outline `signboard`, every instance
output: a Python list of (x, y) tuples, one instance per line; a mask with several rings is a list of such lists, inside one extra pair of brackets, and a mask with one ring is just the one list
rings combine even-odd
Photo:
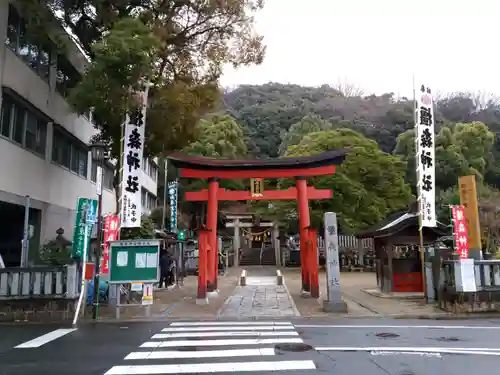
[(469, 244), (468, 237), (467, 224), (465, 215), (464, 206), (454, 205), (452, 208), (452, 216), (454, 235), (455, 250), (461, 259), (467, 259), (469, 256)]
[(109, 283), (130, 283), (134, 282), (151, 283), (155, 283), (159, 281), (160, 275), (159, 266), (160, 240), (131, 240), (115, 241), (110, 243)]
[(142, 203), (141, 198), (141, 189), (142, 185), (140, 180), (142, 177), (141, 169), (143, 161), (143, 155), (145, 136), (147, 101), (148, 89), (141, 93), (139, 99), (142, 104), (135, 110), (127, 114), (126, 118), (125, 129), (123, 162), (122, 185), (122, 204), (121, 227), (126, 228), (137, 228), (141, 226)]
[(435, 205), (435, 124), (433, 108), (433, 99), (430, 87), (423, 85), (419, 85), (415, 96), (416, 106), (416, 153), (417, 175), (418, 179), (417, 183), (418, 193), (419, 209), (422, 227), (436, 227), (437, 223)]
[(101, 195), (102, 193), (102, 187), (103, 173), (103, 169), (101, 166), (97, 166), (96, 181), (96, 193), (97, 195)]
[(153, 285), (151, 284), (144, 284), (143, 286), (142, 305), (152, 305), (153, 303)]
[(90, 244), (90, 238), (92, 230), (92, 225), (96, 222), (97, 204), (97, 200), (93, 200), (86, 198), (79, 198), (77, 202), (73, 237), (72, 258), (82, 258), (86, 246), (87, 248), (87, 254)]
[(477, 290), (475, 275), (474, 259), (461, 259), (456, 261), (454, 265), (454, 271), (456, 291), (459, 292), (476, 292)]
[(326, 257), (327, 289), (328, 299), (329, 303), (342, 303), (340, 284), (340, 273), (339, 256), (338, 229), (336, 213), (328, 212), (324, 214), (325, 241)]
[(256, 197), (263, 196), (264, 192), (264, 179), (262, 178), (252, 178), (250, 182), (251, 194), (252, 197)]
[(100, 268), (102, 274), (106, 274), (109, 273), (109, 246), (111, 241), (115, 241), (118, 237), (119, 225), (119, 216), (106, 216), (104, 219), (103, 247), (102, 261)]
[(134, 292), (138, 292), (142, 293), (143, 291), (143, 286), (144, 284), (140, 282), (135, 282), (131, 283), (131, 291)]
[(468, 231), (470, 248), (475, 249), (482, 249), (480, 224), (478, 212), (478, 206), (476, 186), (475, 176), (471, 176), (465, 176), (459, 177), (459, 184), (460, 204), (464, 206), (464, 212)]
[(170, 228), (172, 232), (177, 232), (177, 206), (178, 188), (178, 184), (177, 180), (172, 182), (168, 183), (168, 190), (170, 205)]
[(186, 238), (186, 232), (182, 230), (177, 233), (177, 239), (180, 241), (184, 241)]

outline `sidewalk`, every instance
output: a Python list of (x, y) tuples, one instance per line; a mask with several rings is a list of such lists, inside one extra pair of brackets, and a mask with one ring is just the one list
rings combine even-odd
[[(224, 303), (234, 292), (237, 286), (241, 269), (233, 267), (228, 269), (228, 271), (225, 276), (219, 276), (218, 283), (219, 291), (218, 296), (209, 298), (209, 304), (205, 305), (196, 304), (196, 298), (198, 277), (194, 276), (189, 276), (184, 279), (184, 285), (178, 288), (172, 286), (165, 290), (155, 290), (153, 293), (154, 303), (152, 307), (151, 315), (150, 319), (191, 319), (195, 320), (216, 319), (218, 312), (224, 304)], [(147, 319), (144, 308), (121, 308), (121, 319)], [(115, 319), (115, 309), (111, 307), (104, 307), (102, 311), (101, 317), (105, 320)]]
[(301, 315), (305, 317), (325, 317), (329, 316), (346, 317), (424, 317), (450, 315), (431, 305), (425, 304), (420, 300), (410, 300), (387, 298), (381, 298), (363, 291), (373, 289), (376, 287), (376, 278), (375, 273), (368, 272), (362, 273), (349, 272), (341, 273), (341, 288), (343, 299), (346, 303), (348, 307), (348, 313), (327, 313), (322, 310), (322, 302), (326, 295), (326, 275), (324, 271), (320, 270), (319, 278), (320, 280), (320, 299), (316, 300), (309, 298), (300, 297), (301, 281), (300, 268), (289, 268), (282, 270), (287, 287), (290, 292)]

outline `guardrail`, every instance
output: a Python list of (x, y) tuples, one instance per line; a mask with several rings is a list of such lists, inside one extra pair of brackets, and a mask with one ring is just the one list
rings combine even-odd
[(18, 300), (35, 298), (56, 299), (74, 299), (78, 297), (80, 285), (78, 278), (79, 273), (76, 265), (64, 265), (66, 266), (48, 267), (18, 268), (6, 268), (0, 269), (0, 300)]

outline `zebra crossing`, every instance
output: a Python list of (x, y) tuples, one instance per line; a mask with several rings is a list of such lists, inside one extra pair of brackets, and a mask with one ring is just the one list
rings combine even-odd
[(304, 343), (298, 333), (290, 322), (261, 322), (257, 321), (247, 322), (237, 321), (233, 322), (222, 321), (218, 322), (174, 322), (153, 336), (124, 358), (124, 364), (115, 366), (108, 370), (104, 375), (197, 374), (208, 373), (289, 371), (294, 370), (316, 370), (315, 362), (311, 360), (277, 360), (275, 345), (282, 344)]

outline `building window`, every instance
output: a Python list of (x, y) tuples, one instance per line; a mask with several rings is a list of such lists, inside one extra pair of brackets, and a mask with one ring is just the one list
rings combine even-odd
[(142, 162), (143, 170), (154, 182), (157, 182), (157, 179), (158, 169), (155, 163), (149, 159), (147, 158), (143, 158), (143, 164)]
[(65, 167), (81, 177), (87, 178), (88, 156), (88, 149), (82, 142), (77, 140), (71, 136), (65, 131), (57, 127), (54, 127), (52, 154), (52, 162), (58, 165)]
[(57, 57), (56, 82), (56, 89), (62, 96), (67, 97), (71, 89), (75, 87), (81, 79), (80, 73), (76, 70), (65, 56), (59, 55)]
[(146, 189), (142, 188), (141, 193), (141, 203), (143, 208), (147, 210), (152, 210), (156, 208), (157, 206), (157, 197)]
[[(113, 190), (114, 172), (115, 172), (114, 168), (107, 163), (104, 164), (103, 181), (103, 188), (110, 190)], [(96, 183), (97, 179), (97, 171), (98, 161), (94, 160), (92, 161), (91, 170), (91, 181)]]
[(13, 5), (9, 5), (9, 11), (7, 33), (5, 44), (30, 66), (43, 79), (48, 82), (50, 74), (50, 62), (51, 60), (50, 53), (53, 48), (52, 44), (48, 42), (44, 43), (36, 43), (32, 42), (27, 38), (26, 27), (26, 23), (20, 16), (17, 10)]
[(44, 156), (46, 152), (47, 124), (49, 122), (33, 109), (15, 99), (7, 93), (3, 91), (2, 108), (0, 131), (1, 135), (12, 140), (21, 146), (42, 156)]

